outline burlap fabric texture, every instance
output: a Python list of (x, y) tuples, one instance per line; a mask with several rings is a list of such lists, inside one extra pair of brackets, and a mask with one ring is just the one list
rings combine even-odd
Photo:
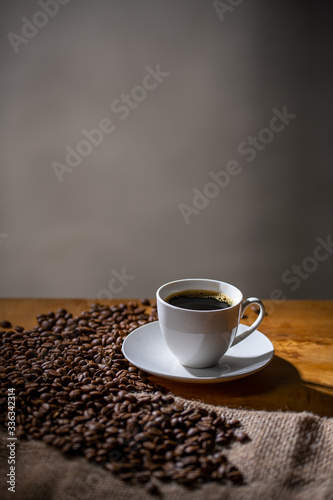
[[(309, 413), (274, 412), (237, 410), (221, 407), (214, 407), (215, 411), (222, 412), (227, 416), (239, 418), (251, 440), (245, 443), (235, 443), (226, 453), (230, 461), (240, 469), (245, 479), (245, 484), (241, 486), (221, 485), (212, 482), (193, 489), (173, 483), (161, 484), (159, 497), (168, 500), (200, 499), (213, 500), (227, 499), (234, 500), (289, 500), (333, 500), (333, 419), (319, 417)], [(31, 440), (18, 440), (16, 447), (16, 493), (8, 492), (6, 481), (9, 470), (8, 462), (8, 449), (6, 445), (7, 433), (1, 430), (0, 471), (1, 498), (23, 500), (139, 500), (153, 497), (146, 490), (144, 486), (131, 486), (125, 483), (101, 467), (90, 463), (81, 457), (70, 459), (64, 457), (56, 450), (42, 442)]]

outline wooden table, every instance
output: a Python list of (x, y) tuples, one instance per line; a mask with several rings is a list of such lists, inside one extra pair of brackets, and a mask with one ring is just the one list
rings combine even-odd
[[(262, 370), (245, 378), (234, 381), (216, 384), (194, 384), (175, 382), (151, 376), (152, 381), (165, 386), (174, 394), (187, 398), (229, 407), (271, 411), (278, 410), (287, 410), (299, 412), (306, 410), (321, 416), (333, 416), (333, 301), (291, 301), (265, 302), (268, 313), (259, 329), (263, 333), (272, 341), (275, 349), (275, 355), (271, 363)], [(36, 325), (36, 315), (64, 307), (75, 315), (90, 308), (92, 300), (84, 299), (0, 299), (0, 320), (9, 320), (14, 325), (19, 325), (30, 328)], [(252, 323), (256, 313), (249, 308), (245, 311), (248, 317), (241, 322), (248, 324)], [(97, 301), (108, 304), (127, 302), (123, 298), (122, 300)]]

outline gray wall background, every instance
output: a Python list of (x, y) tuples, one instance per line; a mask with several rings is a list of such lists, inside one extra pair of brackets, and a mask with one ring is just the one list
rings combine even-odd
[[(43, 24), (46, 18), (35, 13), (42, 10), (37, 1), (1, 1), (0, 176), (0, 296), (13, 297), (131, 297), (153, 296), (157, 287), (166, 281), (186, 277), (207, 277), (232, 282), (246, 294), (269, 298), (276, 287), (288, 298), (332, 298), (332, 254), (322, 249), (323, 261), (313, 260), (319, 238), (330, 241), (332, 231), (332, 20), (329, 1), (229, 1), (230, 10), (218, 13), (212, 1), (196, 0), (169, 1), (151, 0), (134, 1), (72, 0), (59, 7), (59, 11), (25, 43), (16, 38), (16, 54), (8, 33), (22, 36), (23, 17)], [(59, 183), (51, 164), (55, 161), (65, 164), (66, 146), (75, 148), (83, 138), (82, 129), (92, 130), (105, 117), (112, 119), (115, 129)], [(202, 191), (211, 179), (209, 172), (224, 170), (229, 160), (236, 160), (242, 170), (198, 213), (191, 215), (187, 225), (178, 207), (182, 203), (193, 207), (194, 187)], [(122, 120), (110, 105), (142, 83), (148, 67), (157, 67), (170, 74)], [(285, 105), (289, 114), (298, 115), (249, 162), (249, 155), (239, 153), (239, 145), (269, 125), (274, 108), (282, 111)], [(296, 286), (294, 265), (300, 265), (302, 276)], [(127, 277), (122, 285), (115, 277), (125, 270)], [(290, 283), (281, 277), (286, 272)]]

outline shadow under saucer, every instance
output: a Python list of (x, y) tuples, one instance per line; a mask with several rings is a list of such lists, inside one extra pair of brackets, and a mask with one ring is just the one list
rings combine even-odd
[[(195, 399), (210, 404), (258, 410), (277, 411), (307, 411), (330, 417), (333, 417), (333, 396), (325, 392), (325, 388), (307, 382), (302, 380), (298, 371), (291, 363), (275, 355), (270, 363), (260, 371), (240, 379), (217, 384), (198, 384), (194, 385), (188, 383), (162, 379), (158, 377), (148, 376), (152, 381), (164, 386), (175, 395), (189, 399)], [(319, 414), (317, 408), (323, 409)]]

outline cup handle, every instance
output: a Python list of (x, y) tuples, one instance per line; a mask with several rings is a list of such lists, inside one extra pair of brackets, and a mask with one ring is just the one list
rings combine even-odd
[(236, 335), (230, 347), (233, 347), (246, 338), (254, 331), (255, 331), (262, 321), (264, 317), (265, 313), (265, 309), (264, 305), (260, 299), (253, 297), (247, 299), (242, 303), (241, 308), (241, 312), (240, 317), (242, 317), (247, 307), (252, 304), (257, 304), (260, 309), (259, 314), (257, 318), (254, 322), (247, 330), (240, 334)]

